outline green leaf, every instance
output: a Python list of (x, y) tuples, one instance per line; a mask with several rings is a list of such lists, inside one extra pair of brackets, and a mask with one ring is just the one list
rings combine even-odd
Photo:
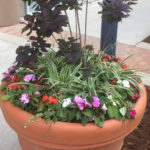
[(126, 107), (123, 107), (119, 109), (119, 113), (120, 112), (122, 116), (125, 116), (126, 112)]
[(86, 109), (81, 113), (88, 117), (92, 118), (93, 116), (92, 112), (90, 111), (92, 110)]
[(8, 95), (4, 95), (0, 97), (0, 100), (9, 100), (10, 98), (10, 96)]
[(43, 111), (44, 107), (44, 104), (43, 104), (39, 105), (39, 106), (37, 110), (37, 112)]
[(122, 119), (121, 118), (119, 111), (117, 106), (108, 106), (108, 114), (110, 118), (114, 118), (118, 120)]
[(39, 113), (35, 115), (35, 118), (41, 118), (43, 115), (43, 113)]
[(4, 90), (6, 86), (7, 88), (7, 85), (6, 84), (0, 87), (0, 91)]
[(104, 120), (99, 119), (101, 118), (96, 117), (95, 120), (95, 124), (96, 124), (100, 127), (102, 128), (104, 124)]

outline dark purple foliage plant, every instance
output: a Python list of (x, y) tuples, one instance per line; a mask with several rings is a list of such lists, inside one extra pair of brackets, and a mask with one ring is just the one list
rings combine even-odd
[(125, 18), (129, 17), (129, 13), (130, 13), (132, 9), (131, 6), (132, 5), (136, 4), (136, 1), (138, 0), (103, 0), (102, 4), (101, 2), (97, 3), (102, 7), (102, 11), (98, 12), (102, 14), (102, 17), (108, 20), (110, 21), (108, 22), (118, 22), (122, 20), (124, 18)]

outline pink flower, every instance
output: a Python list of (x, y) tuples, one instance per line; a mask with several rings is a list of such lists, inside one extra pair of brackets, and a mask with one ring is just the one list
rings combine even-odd
[(136, 110), (132, 110), (134, 109), (130, 110), (129, 109), (129, 113), (131, 117), (134, 117), (136, 113)]
[(101, 99), (97, 98), (99, 97), (93, 96), (93, 100), (95, 101), (99, 101)]
[(9, 78), (11, 76), (9, 74), (5, 73), (3, 74), (4, 78)]
[(40, 95), (40, 93), (41, 92), (37, 91), (33, 93), (36, 95)]
[(100, 102), (98, 102), (94, 101), (93, 104), (93, 106), (97, 108), (98, 107), (100, 106)]
[(77, 96), (76, 97), (75, 95), (74, 102), (79, 103), (84, 103), (84, 101), (81, 97)]
[(94, 96), (93, 97), (93, 106), (97, 108), (98, 107), (100, 106), (100, 99), (98, 97)]
[(80, 110), (83, 110), (84, 108), (84, 103), (78, 103), (77, 105)]
[(92, 106), (86, 99), (82, 99), (84, 100), (85, 107), (88, 106), (88, 107), (92, 107)]
[(18, 64), (18, 62), (16, 62), (11, 65), (13, 66), (17, 66)]
[(29, 74), (24, 77), (24, 81), (28, 82), (33, 81), (35, 81), (35, 75), (33, 74)]
[(19, 99), (22, 103), (26, 104), (29, 103), (29, 98), (28, 100), (29, 94), (28, 93), (24, 93), (24, 95), (23, 93), (20, 99)]
[(89, 106), (87, 107), (92, 107), (92, 105), (85, 99), (80, 98), (82, 97), (76, 96), (75, 95), (74, 101), (77, 105), (80, 110), (83, 110), (85, 106), (86, 107)]
[(6, 74), (9, 74), (15, 69), (12, 67), (10, 68), (6, 71)]
[(136, 93), (134, 96), (136, 99), (140, 96)]

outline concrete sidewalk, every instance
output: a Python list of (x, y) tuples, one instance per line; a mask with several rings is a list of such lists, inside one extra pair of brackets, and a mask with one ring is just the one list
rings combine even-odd
[[(23, 44), (23, 45), (28, 41), (22, 38), (10, 35), (8, 35), (4, 33), (0, 33), (0, 81), (2, 78), (2, 73), (5, 71), (11, 66), (15, 59), (16, 53), (15, 55), (15, 51), (18, 46), (18, 45)], [(0, 150), (21, 150), (16, 133), (10, 128), (3, 117), (1, 110), (0, 111)]]

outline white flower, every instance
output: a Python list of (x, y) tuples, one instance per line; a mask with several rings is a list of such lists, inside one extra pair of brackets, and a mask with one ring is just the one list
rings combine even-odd
[(123, 80), (122, 82), (123, 86), (129, 88), (130, 86), (129, 81), (127, 80)]
[(21, 67), (17, 70), (16, 71), (17, 73), (25, 69), (22, 67)]
[(70, 98), (66, 98), (68, 99), (63, 99), (63, 102), (62, 107), (66, 107), (72, 102)]
[(112, 95), (108, 95), (107, 98), (111, 100), (112, 99)]
[(117, 83), (122, 83), (122, 80), (118, 80)]
[(116, 106), (117, 105), (116, 102), (113, 102), (113, 106)]
[(102, 109), (106, 111), (107, 110), (107, 106), (104, 104), (103, 103)]

